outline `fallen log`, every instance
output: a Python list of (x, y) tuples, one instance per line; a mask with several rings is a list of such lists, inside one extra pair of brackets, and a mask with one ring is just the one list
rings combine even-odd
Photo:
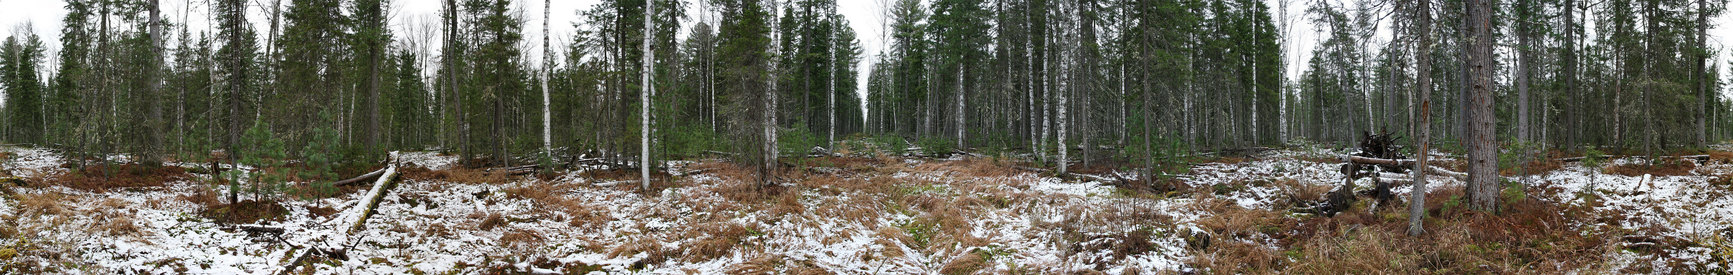
[[(1344, 156), (1340, 158), (1345, 162), (1360, 164), (1385, 165), (1393, 166), (1412, 167), (1416, 166), (1416, 161), (1411, 159), (1387, 159), (1371, 158), (1356, 156)], [(1466, 173), (1452, 171), (1436, 166), (1427, 165), (1427, 171), (1432, 174), (1442, 175), (1464, 180), (1468, 177)]]
[(1459, 180), (1466, 180), (1469, 176), (1465, 173), (1452, 171), (1448, 170), (1435, 166), (1428, 166), (1428, 172), (1435, 174), (1443, 175), (1458, 179)]
[(234, 225), (235, 229), (257, 234), (267, 234), (280, 235), (285, 233), (287, 231), (283, 228), (279, 227), (271, 227), (259, 225), (249, 225)]
[(736, 156), (740, 155), (738, 153), (726, 152), (717, 151), (711, 150), (706, 150), (702, 153), (717, 155), (728, 156)]
[(387, 190), (395, 186), (392, 181), (397, 175), (396, 166), (389, 166), (375, 183), (373, 188), (368, 193), (366, 202), (358, 218), (354, 221), (345, 234), (351, 234), (362, 228), (368, 218), (375, 212), (375, 208), (379, 205)]
[(375, 179), (379, 177), (385, 173), (386, 169), (380, 169), (375, 171), (364, 174), (353, 178), (337, 181), (332, 185), (339, 186), (346, 186), (353, 185)]
[(528, 165), (509, 167), (488, 169), (488, 172), (503, 171), (509, 175), (514, 176), (534, 173), (541, 168), (541, 166), (532, 164), (533, 165)]
[(0, 177), (0, 183), (3, 183), (15, 186), (25, 186), (27, 182), (23, 179), (18, 177)]
[(688, 176), (702, 174), (712, 172), (716, 170), (715, 168), (707, 168), (705, 169), (699, 169), (687, 172), (684, 172), (676, 176)]
[[(395, 185), (393, 181), (397, 175), (396, 165), (389, 165), (376, 180), (372, 189), (367, 193), (365, 201), (361, 204), (362, 208), (354, 220), (349, 222), (349, 226), (344, 230), (336, 233), (337, 237), (345, 239), (364, 227), (366, 220), (375, 212), (375, 208), (381, 203), (386, 192)], [(287, 263), (279, 274), (293, 274), (294, 269), (303, 263), (316, 253), (323, 256), (342, 259), (345, 249), (340, 248), (334, 249), (324, 249), (310, 246), (301, 251)], [(322, 243), (328, 240), (331, 235), (327, 234), (313, 241)]]
[(1069, 173), (1068, 175), (1089, 179), (1097, 182), (1104, 183), (1114, 183), (1123, 179), (1113, 179), (1103, 176), (1081, 173)]
[(540, 165), (536, 164), (530, 164), (532, 165), (512, 166), (514, 167), (494, 168), (488, 170), (490, 171), (501, 170), (512, 171), (531, 170), (540, 169)]

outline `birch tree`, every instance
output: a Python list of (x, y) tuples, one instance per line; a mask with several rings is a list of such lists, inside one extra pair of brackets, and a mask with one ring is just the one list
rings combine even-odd
[(551, 146), (551, 126), (552, 122), (551, 107), (551, 100), (549, 88), (549, 81), (553, 65), (550, 38), (551, 0), (544, 0), (544, 6), (543, 31), (542, 35), (543, 41), (543, 52), (542, 73), (540, 79), (540, 88), (542, 95), (542, 138), (543, 152), (545, 157), (552, 158)]
[(652, 46), (653, 28), (652, 18), (654, 14), (654, 3), (646, 0), (645, 7), (645, 12), (643, 16), (643, 56), (641, 84), (642, 92), (640, 93), (641, 105), (642, 126), (640, 130), (641, 137), (640, 156), (640, 165), (642, 187), (645, 192), (649, 192), (651, 179), (650, 176), (651, 162), (650, 155), (650, 133), (651, 129), (650, 114), (650, 100), (653, 90), (651, 78), (654, 64), (654, 54)]

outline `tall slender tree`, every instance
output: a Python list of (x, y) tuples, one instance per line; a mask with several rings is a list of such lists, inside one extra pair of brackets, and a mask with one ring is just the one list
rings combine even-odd
[(1415, 140), (1416, 146), (1416, 166), (1422, 169), (1412, 169), (1414, 182), (1410, 202), (1409, 235), (1419, 235), (1424, 233), (1423, 220), (1425, 213), (1425, 200), (1427, 189), (1427, 175), (1424, 167), (1429, 167), (1430, 152), (1431, 94), (1432, 89), (1430, 56), (1431, 38), (1431, 0), (1420, 0), (1414, 8), (1413, 14), (1415, 43), (1416, 63), (1416, 84), (1413, 89), (1417, 89), (1420, 102), (1419, 120), (1414, 128), (1417, 132)]

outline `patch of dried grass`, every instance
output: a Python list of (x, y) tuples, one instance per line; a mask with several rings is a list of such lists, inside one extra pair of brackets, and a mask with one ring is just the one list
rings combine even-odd
[(68, 208), (61, 203), (66, 199), (65, 195), (49, 192), (51, 193), (31, 194), (21, 194), (17, 195), (18, 201), (17, 208), (22, 210), (22, 217), (59, 216), (64, 215), (68, 212)]
[(215, 220), (220, 223), (239, 224), (257, 223), (263, 221), (280, 221), (288, 214), (288, 210), (276, 201), (244, 200), (236, 204), (225, 204), (220, 202), (206, 206), (200, 214), (201, 216)]
[(108, 165), (89, 165), (75, 171), (48, 176), (43, 182), (85, 191), (105, 192), (110, 189), (148, 187), (159, 187), (169, 182), (191, 178), (184, 168), (173, 166), (129, 164), (110, 164)]
[(685, 246), (681, 253), (684, 259), (689, 262), (703, 262), (729, 255), (742, 240), (753, 235), (756, 231), (737, 223), (726, 222), (722, 223), (708, 223), (697, 226), (697, 231), (703, 235), (697, 240)]
[(988, 263), (982, 256), (977, 253), (964, 253), (943, 265), (939, 272), (940, 274), (951, 275), (957, 275), (974, 274), (986, 267)]
[(1604, 169), (1605, 173), (1629, 176), (1641, 176), (1647, 174), (1658, 176), (1676, 176), (1689, 175), (1696, 167), (1695, 163), (1688, 160), (1666, 159), (1656, 161), (1647, 164), (1643, 163), (1632, 163), (1610, 166)]
[(430, 170), (420, 167), (405, 167), (400, 170), (403, 178), (415, 181), (435, 181), (469, 183), (489, 183), (496, 184), (509, 182), (511, 178), (508, 173), (502, 171), (490, 172), (484, 169), (478, 169), (459, 167), (454, 167), (441, 170)]
[(784, 265), (783, 255), (768, 254), (766, 255), (761, 255), (745, 262), (730, 266), (725, 272), (727, 274), (736, 275), (759, 274), (778, 274), (778, 268)]
[(661, 241), (650, 238), (646, 236), (640, 236), (637, 240), (625, 243), (608, 250), (608, 254), (610, 258), (632, 257), (641, 253), (646, 254), (645, 258), (634, 264), (635, 266), (639, 266), (647, 264), (658, 264), (666, 262), (671, 256), (675, 256), (676, 252), (663, 246)]
[[(1227, 208), (1217, 216), (1237, 216), (1200, 220), (1200, 226), (1217, 233), (1215, 244), (1200, 251), (1193, 263), (1201, 269), (1214, 273), (1336, 273), (1345, 270), (1375, 270), (1399, 274), (1448, 272), (1487, 273), (1566, 273), (1601, 264), (1608, 252), (1617, 251), (1616, 236), (1623, 233), (1587, 229), (1582, 220), (1594, 220), (1593, 210), (1548, 200), (1563, 191), (1556, 188), (1532, 188), (1525, 199), (1507, 202), (1501, 213), (1493, 214), (1465, 210), (1460, 206), (1460, 188), (1446, 188), (1429, 193), (1426, 235), (1411, 237), (1406, 235), (1407, 211), (1387, 211), (1371, 212), (1358, 208), (1330, 217), (1315, 217), (1267, 223), (1254, 222), (1268, 215)], [(1244, 237), (1238, 232), (1263, 232), (1282, 252), (1234, 244), (1266, 240), (1261, 236)]]
[(498, 227), (508, 225), (509, 223), (503, 216), (497, 213), (492, 213), (483, 218), (478, 225), (477, 229), (484, 231), (488, 231)]

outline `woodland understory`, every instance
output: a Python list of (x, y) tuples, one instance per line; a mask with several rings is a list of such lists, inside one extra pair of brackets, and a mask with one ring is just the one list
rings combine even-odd
[[(845, 274), (920, 273), (965, 274), (1162, 273), (1327, 273), (1356, 270), (1402, 273), (1725, 273), (1733, 256), (1733, 199), (1733, 153), (1718, 145), (1706, 158), (1648, 162), (1639, 157), (1572, 156), (1556, 154), (1546, 160), (1505, 167), (1501, 209), (1495, 215), (1463, 208), (1461, 181), (1434, 181), (1423, 236), (1406, 236), (1405, 186), (1395, 186), (1396, 202), (1381, 206), (1369, 198), (1329, 217), (1314, 209), (1343, 180), (1337, 151), (1305, 145), (1231, 157), (1197, 157), (1146, 182), (1121, 164), (1096, 162), (1061, 178), (1019, 156), (876, 151), (869, 141), (851, 140), (832, 153), (785, 158), (775, 185), (759, 185), (753, 168), (714, 159), (669, 161), (649, 191), (638, 188), (636, 169), (615, 169), (604, 163), (520, 173), (507, 169), (466, 168), (455, 157), (432, 152), (394, 152), (398, 176), (356, 238), (340, 243), (316, 243), (319, 232), (336, 230), (368, 195), (367, 186), (336, 186), (324, 193), (309, 190), (321, 185), (290, 180), (275, 192), (245, 193), (240, 204), (222, 200), (223, 185), (209, 175), (209, 164), (170, 162), (151, 168), (114, 155), (112, 164), (72, 170), (78, 160), (49, 149), (9, 146), (0, 151), (0, 175), (8, 179), (0, 205), (0, 273), (277, 273), (301, 250), (337, 246), (337, 253), (315, 254), (293, 273), (332, 274), (618, 273)], [(1462, 166), (1441, 152), (1443, 167)], [(1363, 179), (1356, 184), (1363, 193), (1374, 186)], [(245, 173), (270, 173), (242, 165)]]

